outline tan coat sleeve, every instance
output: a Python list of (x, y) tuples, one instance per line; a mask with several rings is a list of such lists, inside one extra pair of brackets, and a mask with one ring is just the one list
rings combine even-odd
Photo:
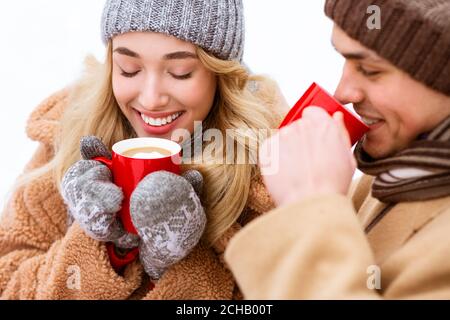
[[(76, 223), (66, 230), (66, 209), (56, 188), (50, 177), (44, 176), (37, 181), (33, 182), (17, 190), (12, 197), (1, 217), (0, 228), (0, 299), (125, 299), (140, 285), (142, 272), (141, 268), (137, 263), (129, 266), (123, 278), (116, 274), (110, 264), (105, 245), (86, 236)], [(27, 168), (32, 168), (48, 161), (49, 149), (41, 144)]]
[(381, 291), (373, 290), (368, 287), (369, 274), (368, 268), (375, 265), (374, 258), (367, 239), (358, 220), (350, 198), (336, 195), (312, 198), (271, 212), (251, 223), (232, 239), (225, 256), (228, 263), (246, 299), (331, 299), (450, 298), (450, 265), (447, 260), (450, 247), (447, 235), (449, 228), (450, 212), (440, 215), (438, 219), (418, 232), (411, 240), (388, 259), (381, 267)]
[[(127, 299), (140, 286), (142, 277), (142, 269), (137, 262), (128, 267), (123, 277), (117, 275), (110, 265), (108, 256), (104, 244), (87, 237), (77, 224), (73, 224), (63, 239), (54, 242), (48, 251), (41, 253), (35, 250), (29, 250), (13, 251), (0, 258), (0, 266), (2, 274), (2, 280), (6, 285), (2, 290), (1, 299)], [(5, 271), (4, 265), (12, 267)]]

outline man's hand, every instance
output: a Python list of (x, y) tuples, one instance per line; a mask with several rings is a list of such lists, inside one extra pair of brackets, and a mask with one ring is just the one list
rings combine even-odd
[[(272, 196), (277, 206), (284, 206), (311, 196), (326, 194), (347, 194), (356, 167), (356, 163), (352, 153), (350, 141), (347, 131), (344, 126), (342, 113), (337, 113), (331, 118), (322, 108), (310, 107), (304, 111), (302, 119), (282, 129), (263, 144), (260, 151), (260, 164), (265, 184)], [(271, 172), (275, 166), (277, 168), (276, 172)]]

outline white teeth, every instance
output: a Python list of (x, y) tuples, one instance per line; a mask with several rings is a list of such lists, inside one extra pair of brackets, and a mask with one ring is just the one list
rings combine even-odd
[(364, 117), (361, 117), (361, 119), (366, 125), (371, 126), (381, 121), (380, 119), (376, 119)]
[(164, 118), (154, 118), (148, 117), (141, 113), (141, 116), (145, 123), (152, 126), (163, 126), (169, 124), (179, 117), (182, 113), (183, 112), (179, 112), (172, 115), (168, 116)]

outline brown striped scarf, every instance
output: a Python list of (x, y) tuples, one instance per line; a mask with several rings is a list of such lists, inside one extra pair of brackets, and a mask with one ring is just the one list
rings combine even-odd
[(391, 157), (378, 160), (371, 158), (362, 148), (362, 141), (359, 142), (355, 149), (355, 156), (358, 163), (358, 167), (362, 172), (376, 177), (372, 187), (372, 196), (386, 203), (394, 203), (426, 200), (443, 197), (450, 195), (450, 117), (445, 120), (430, 133), (413, 142), (408, 148)]

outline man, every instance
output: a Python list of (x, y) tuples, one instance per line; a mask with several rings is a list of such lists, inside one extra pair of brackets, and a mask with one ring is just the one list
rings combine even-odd
[[(262, 168), (266, 185), (278, 208), (248, 225), (233, 239), (226, 253), (226, 259), (247, 299), (450, 299), (450, 14), (450, 0), (326, 0), (325, 12), (335, 23), (332, 39), (335, 49), (347, 59), (335, 96), (344, 104), (353, 103), (355, 110), (370, 127), (370, 131), (355, 148), (354, 157), (350, 155), (350, 146), (344, 135), (340, 134), (341, 116), (330, 117), (319, 108), (309, 108), (301, 120), (282, 130), (272, 138), (279, 141), (279, 151), (270, 153), (267, 142), (262, 149), (259, 160), (265, 164), (279, 160), (279, 171), (271, 176)], [(381, 28), (371, 28), (368, 19), (373, 19), (367, 8), (376, 10), (381, 18)], [(355, 163), (366, 175), (349, 189)]]

